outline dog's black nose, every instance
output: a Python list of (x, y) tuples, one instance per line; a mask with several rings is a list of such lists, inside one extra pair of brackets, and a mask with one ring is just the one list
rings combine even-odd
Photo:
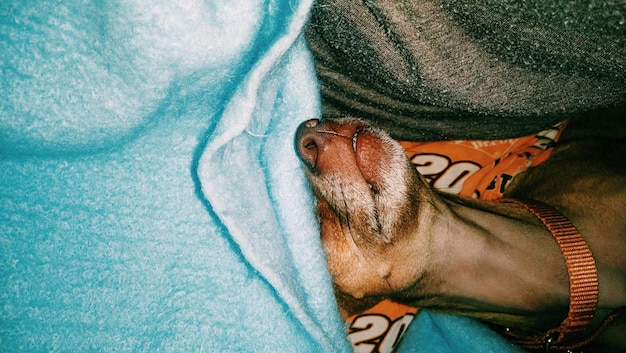
[(314, 169), (317, 164), (319, 137), (315, 128), (321, 122), (317, 119), (312, 119), (302, 123), (298, 128), (296, 132), (296, 139), (295, 143), (297, 152), (300, 158), (308, 168)]

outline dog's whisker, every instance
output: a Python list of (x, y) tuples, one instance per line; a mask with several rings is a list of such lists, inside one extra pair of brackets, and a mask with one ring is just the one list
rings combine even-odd
[(319, 130), (316, 132), (321, 133), (328, 134), (344, 138), (349, 139), (352, 137), (345, 135), (339, 133), (335, 131), (329, 130)]
[[(357, 237), (352, 227), (352, 225), (350, 221), (350, 215), (349, 208), (345, 194), (343, 188), (340, 189), (340, 190), (342, 197), (343, 202), (345, 209), (346, 228), (347, 228), (351, 238), (354, 244), (359, 244)], [(360, 256), (365, 257), (365, 255), (362, 250), (360, 246), (356, 246), (356, 249)]]
[(340, 190), (342, 197), (344, 207), (346, 223), (346, 227), (354, 243), (355, 242), (356, 244), (356, 239), (354, 234), (350, 220), (350, 216), (349, 209), (343, 188)]

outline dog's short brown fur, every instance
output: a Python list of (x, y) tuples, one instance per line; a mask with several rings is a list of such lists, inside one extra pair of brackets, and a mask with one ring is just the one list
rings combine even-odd
[[(558, 326), (567, 314), (569, 299), (568, 273), (560, 249), (546, 228), (532, 215), (518, 205), (465, 199), (433, 191), (410, 164), (401, 147), (385, 133), (355, 118), (304, 122), (297, 132), (296, 146), (317, 199), (322, 238), (342, 314), (346, 316), (359, 311), (384, 298), (423, 307), (471, 316), (499, 325), (518, 329), (542, 331)], [(619, 110), (593, 113), (573, 120), (547, 162), (516, 177), (505, 196), (543, 201), (566, 215), (585, 238), (594, 255), (599, 275), (599, 307), (590, 328), (596, 328), (613, 310), (626, 304), (626, 125), (623, 113)], [(622, 316), (597, 339), (595, 344), (604, 350), (626, 351), (626, 321)]]

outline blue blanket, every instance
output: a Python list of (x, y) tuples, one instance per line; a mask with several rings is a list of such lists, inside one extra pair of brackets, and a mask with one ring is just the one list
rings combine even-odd
[[(300, 122), (320, 115), (319, 98), (311, 57), (301, 35), (312, 1), (277, 0), (261, 2), (248, 0), (174, 1), (7, 1), (0, 2), (0, 347), (1, 352), (345, 352), (351, 350), (338, 315), (318, 235), (312, 197), (292, 145), (294, 132)], [(515, 352), (515, 348), (476, 322), (460, 317), (420, 312), (405, 336), (399, 352)]]

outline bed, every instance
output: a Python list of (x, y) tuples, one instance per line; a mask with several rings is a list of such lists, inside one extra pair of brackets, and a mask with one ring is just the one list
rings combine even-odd
[[(0, 284), (0, 350), (4, 352), (346, 352), (353, 350), (337, 310), (319, 238), (312, 197), (293, 147), (294, 130), (302, 121), (321, 116), (322, 108), (314, 61), (303, 34), (313, 4), (311, 0), (237, 1), (127, 1), (87, 2), (77, 1), (3, 1), (0, 5)], [(516, 352), (520, 350), (478, 322), (463, 317), (419, 311), (395, 352)]]

